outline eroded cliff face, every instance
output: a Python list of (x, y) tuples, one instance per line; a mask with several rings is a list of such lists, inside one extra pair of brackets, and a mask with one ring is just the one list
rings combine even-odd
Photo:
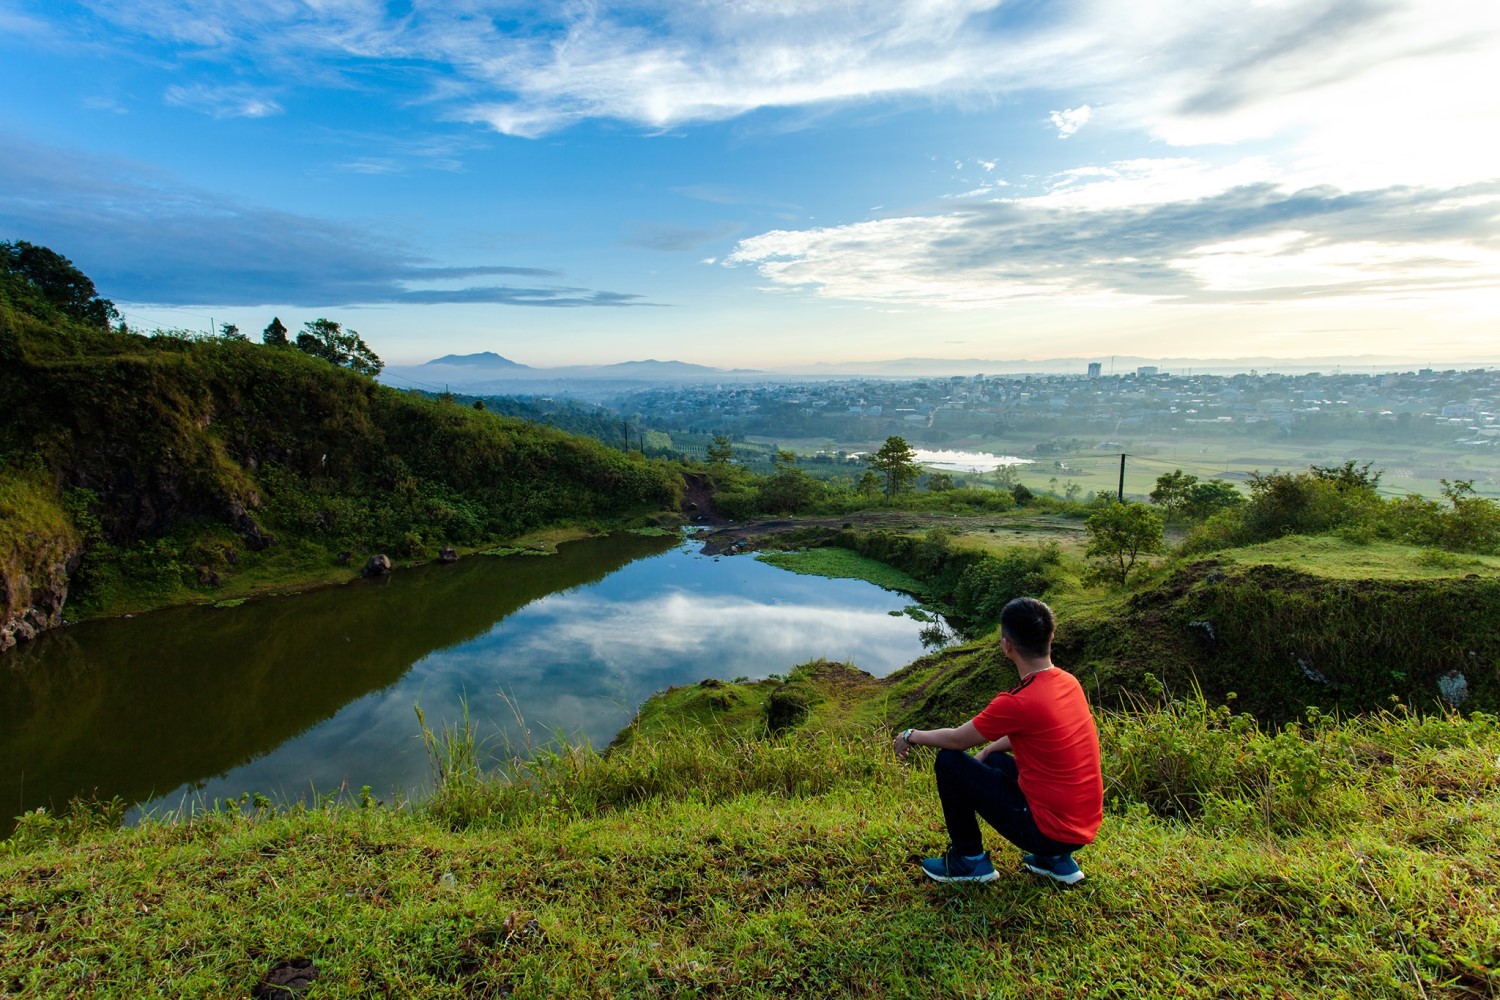
[(70, 571), (76, 567), (81, 553), (81, 543), (70, 531), (54, 537), (28, 537), (26, 541), (33, 542), (28, 551), (10, 553), (8, 558), (0, 561), (0, 653), (10, 650), (19, 643), (30, 641), (43, 631), (62, 624)]

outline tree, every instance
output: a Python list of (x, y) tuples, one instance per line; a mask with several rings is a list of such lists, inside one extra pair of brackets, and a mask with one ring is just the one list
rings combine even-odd
[(248, 339), (240, 330), (237, 325), (229, 322), (220, 323), (220, 334), (223, 339), (228, 340), (236, 340), (243, 341)]
[(279, 317), (273, 317), (273, 319), (263, 331), (263, 343), (269, 346), (278, 347), (285, 347), (290, 345), (287, 327), (280, 321)]
[(1145, 504), (1115, 501), (1105, 506), (1088, 518), (1086, 526), (1090, 539), (1086, 554), (1099, 563), (1101, 572), (1124, 585), (1139, 555), (1158, 552), (1162, 550), (1163, 526), (1162, 518)]
[(889, 499), (906, 490), (920, 475), (920, 467), (916, 461), (915, 451), (901, 436), (887, 437), (884, 444), (869, 460), (870, 467), (884, 478), (884, 495)]
[(1162, 507), (1167, 517), (1172, 518), (1181, 514), (1188, 503), (1191, 492), (1199, 481), (1197, 476), (1185, 473), (1180, 469), (1176, 469), (1172, 472), (1160, 475), (1156, 481), (1155, 487), (1149, 494), (1149, 500)]
[(715, 434), (707, 450), (707, 458), (710, 464), (717, 465), (727, 465), (733, 458), (732, 440), (727, 436), (722, 434)]
[(378, 375), (383, 368), (383, 362), (363, 341), (355, 330), (344, 331), (339, 323), (323, 318), (304, 323), (304, 331), (297, 334), (296, 345), (299, 350), (332, 363), (372, 377)]
[(1197, 483), (1189, 490), (1187, 500), (1183, 508), (1183, 515), (1192, 520), (1203, 520), (1221, 510), (1245, 503), (1245, 497), (1235, 486), (1222, 480), (1215, 479)]
[(1362, 466), (1358, 466), (1356, 460), (1350, 459), (1340, 466), (1324, 466), (1310, 465), (1309, 470), (1314, 477), (1320, 480), (1332, 483), (1341, 492), (1353, 490), (1365, 490), (1374, 491), (1378, 486), (1384, 470), (1372, 470), (1373, 462), (1367, 462)]
[(121, 317), (111, 300), (100, 298), (93, 282), (73, 265), (72, 261), (48, 248), (19, 240), (12, 242), (0, 242), (0, 272), (9, 283), (18, 284), (70, 317), (98, 328), (107, 328), (111, 322)]
[(762, 482), (759, 488), (759, 498), (762, 509), (774, 513), (794, 513), (812, 507), (821, 489), (820, 485), (797, 466), (797, 457), (793, 452), (777, 449), (773, 457), (774, 473)]
[(952, 474), (939, 472), (930, 474), (927, 484), (927, 491), (932, 492), (945, 492), (955, 489), (955, 484)]

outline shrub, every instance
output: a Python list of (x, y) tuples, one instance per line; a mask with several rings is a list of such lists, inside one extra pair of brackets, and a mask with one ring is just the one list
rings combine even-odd
[(989, 625), (998, 621), (1001, 609), (1012, 599), (1023, 596), (1041, 597), (1055, 582), (1062, 558), (1060, 549), (1054, 542), (1036, 547), (1014, 547), (998, 557), (987, 556), (968, 566), (961, 575), (953, 596), (954, 607), (962, 617), (975, 624)]

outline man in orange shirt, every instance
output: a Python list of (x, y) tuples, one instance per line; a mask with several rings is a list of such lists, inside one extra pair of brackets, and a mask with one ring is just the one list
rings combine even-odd
[[(904, 731), (895, 738), (895, 752), (902, 758), (915, 745), (940, 747), (935, 766), (938, 790), (951, 843), (944, 856), (922, 860), (923, 872), (935, 880), (988, 882), (998, 877), (983, 844), (977, 817), (981, 817), (1024, 852), (1022, 863), (1028, 870), (1068, 885), (1085, 878), (1072, 854), (1093, 840), (1102, 821), (1103, 788), (1097, 729), (1078, 679), (1050, 662), (1055, 619), (1049, 606), (1033, 598), (1018, 598), (1009, 602), (1001, 612), (1001, 647), (1021, 675), (1017, 686), (996, 696), (974, 719), (956, 728)], [(965, 751), (987, 743), (977, 758)]]

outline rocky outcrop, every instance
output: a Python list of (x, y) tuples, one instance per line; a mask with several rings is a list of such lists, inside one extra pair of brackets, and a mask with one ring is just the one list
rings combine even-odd
[(392, 572), (392, 562), (386, 554), (376, 554), (369, 557), (363, 571), (363, 577), (370, 578), (388, 575)]
[(25, 568), (0, 566), (0, 653), (13, 648), (19, 643), (31, 641), (41, 632), (62, 624), (64, 607), (68, 593), (68, 563), (77, 559), (77, 552), (59, 552), (42, 553), (39, 564)]

